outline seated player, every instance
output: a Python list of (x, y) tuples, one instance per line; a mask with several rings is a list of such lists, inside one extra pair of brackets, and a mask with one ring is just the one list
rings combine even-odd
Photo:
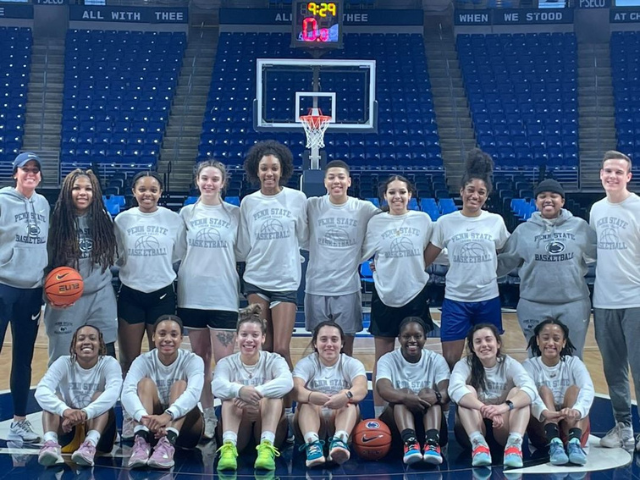
[[(344, 342), (344, 334), (340, 326), (334, 322), (325, 321), (318, 324), (313, 331), (311, 344), (315, 352), (299, 361), (293, 370), (294, 390), (294, 397), (298, 405), (294, 419), (295, 430), (304, 438), (305, 445), (300, 448), (306, 450), (306, 467), (322, 466), (326, 460), (341, 464), (350, 458), (348, 443), (350, 435), (359, 417), (358, 403), (364, 399), (368, 391), (366, 373), (363, 364), (358, 360), (341, 353)], [(325, 437), (330, 439), (328, 457), (325, 458), (323, 447)]]
[(222, 470), (236, 470), (238, 451), (242, 451), (253, 439), (257, 444), (258, 455), (254, 465), (256, 469), (275, 470), (275, 458), (279, 453), (276, 446), (281, 445), (287, 433), (287, 422), (284, 413), (283, 397), (289, 393), (293, 387), (293, 379), (286, 361), (279, 354), (261, 351), (266, 339), (266, 323), (261, 317), (261, 305), (254, 304), (241, 310), (236, 332), (236, 340), (239, 352), (220, 360), (215, 369), (212, 385), (213, 394), (222, 400), (221, 417), (222, 445), (217, 469)]
[[(537, 385), (539, 397), (532, 405), (532, 414), (528, 430), (530, 440), (538, 449), (549, 445), (550, 462), (554, 465), (563, 465), (567, 463), (585, 465), (587, 460), (584, 447), (588, 441), (590, 426), (588, 414), (594, 399), (594, 387), (587, 368), (577, 356), (572, 356), (575, 348), (570, 339), (568, 327), (559, 320), (548, 317), (535, 327), (533, 336), (529, 342), (529, 349), (535, 357), (526, 360), (522, 365)], [(566, 441), (566, 451), (562, 440)]]
[[(133, 361), (124, 381), (121, 401), (124, 408), (134, 420), (134, 444), (128, 464), (128, 468), (139, 468), (147, 465), (154, 468), (167, 469), (173, 467), (175, 447), (192, 448), (196, 446), (203, 432), (203, 416), (197, 405), (202, 391), (204, 379), (204, 365), (200, 356), (180, 348), (183, 338), (183, 324), (179, 317), (172, 315), (162, 315), (153, 325), (153, 340), (156, 348), (139, 356)], [(151, 455), (152, 444), (156, 442), (155, 446)]]
[(489, 446), (485, 438), (489, 429), (498, 444), (504, 446), (504, 466), (518, 468), (523, 466), (522, 455), (522, 438), (529, 421), (530, 405), (537, 396), (535, 384), (519, 362), (501, 352), (502, 342), (497, 327), (492, 324), (479, 324), (472, 328), (467, 337), (467, 346), (470, 354), (456, 363), (450, 378), (449, 393), (451, 400), (458, 404), (455, 429), (456, 437), (461, 445), (472, 448), (472, 466), (490, 466), (492, 461)]
[[(411, 464), (421, 461), (433, 464), (441, 464), (443, 460), (439, 446), (446, 444), (446, 440), (439, 437), (442, 425), (446, 437), (446, 423), (442, 419), (442, 406), (449, 402), (448, 390), (450, 373), (449, 368), (443, 356), (435, 352), (424, 349), (427, 329), (420, 317), (406, 317), (400, 325), (398, 338), (401, 348), (382, 356), (378, 362), (376, 388), (381, 398), (389, 403), (380, 418), (392, 431), (401, 435), (404, 445), (404, 464)], [(424, 426), (425, 440), (423, 454), (417, 439), (416, 425)]]
[(98, 328), (90, 325), (83, 325), (74, 332), (70, 347), (70, 355), (61, 356), (51, 365), (37, 386), (35, 398), (43, 410), (42, 416), (44, 435), (44, 443), (37, 458), (40, 464), (47, 466), (63, 463), (62, 452), (73, 452), (72, 460), (79, 465), (93, 466), (96, 452), (110, 453), (116, 437), (116, 431), (114, 407), (120, 395), (122, 384), (122, 372), (118, 363), (113, 357), (107, 356), (107, 349), (102, 334)]

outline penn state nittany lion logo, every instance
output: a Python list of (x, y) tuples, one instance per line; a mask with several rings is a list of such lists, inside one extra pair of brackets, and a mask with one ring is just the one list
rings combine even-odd
[(546, 244), (545, 250), (549, 253), (552, 254), (558, 254), (562, 253), (565, 249), (565, 245), (562, 242), (558, 241), (552, 241)]
[(93, 242), (92, 238), (88, 237), (81, 237), (79, 241), (79, 248), (82, 253), (87, 253), (92, 251)]
[(37, 238), (39, 235), (41, 231), (40, 227), (37, 224), (33, 223), (29, 223), (27, 226), (27, 233), (28, 237), (33, 238)]

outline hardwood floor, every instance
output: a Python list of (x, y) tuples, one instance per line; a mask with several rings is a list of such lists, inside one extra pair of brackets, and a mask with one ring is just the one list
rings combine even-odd
[[(593, 329), (593, 319), (591, 321), (584, 353), (584, 360), (591, 374), (597, 393), (607, 395), (608, 391), (604, 377), (601, 357), (594, 338)], [(527, 357), (524, 338), (518, 324), (514, 313), (504, 313), (503, 318), (505, 333), (503, 337), (504, 349), (506, 353), (521, 361)], [(47, 339), (43, 324), (41, 325), (36, 345), (33, 364), (32, 384), (36, 385), (46, 370), (48, 354), (47, 347)], [(373, 337), (358, 337), (355, 341), (355, 356), (363, 362), (368, 371), (372, 370), (374, 359), (374, 348)], [(10, 332), (8, 330), (0, 357), (0, 364), (5, 368), (0, 368), (0, 389), (8, 389), (12, 349)], [(294, 362), (311, 351), (309, 347), (309, 337), (294, 337), (292, 341), (292, 355)], [(439, 339), (429, 339), (427, 345), (429, 349), (441, 352), (441, 345)], [(183, 348), (190, 348), (188, 338), (184, 338)], [(433, 313), (434, 320), (439, 321), (439, 313)], [(635, 401), (635, 394), (632, 387), (632, 397)]]

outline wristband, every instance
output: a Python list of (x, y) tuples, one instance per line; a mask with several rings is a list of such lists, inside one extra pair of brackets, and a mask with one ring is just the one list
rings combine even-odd
[(313, 392), (314, 391), (310, 391), (309, 395), (308, 396), (307, 403), (311, 403), (310, 400), (311, 396)]
[(510, 400), (506, 400), (505, 403), (508, 406), (509, 410), (510, 411), (514, 409), (514, 405), (512, 401)]
[(437, 390), (434, 390), (435, 394), (437, 401), (436, 399), (436, 404), (441, 405), (442, 403), (442, 397), (441, 393)]

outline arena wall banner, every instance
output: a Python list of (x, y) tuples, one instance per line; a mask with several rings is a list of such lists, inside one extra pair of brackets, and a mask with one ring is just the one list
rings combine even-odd
[(640, 23), (640, 7), (620, 7), (618, 8), (612, 8), (609, 13), (610, 19), (610, 23)]
[(32, 5), (24, 5), (4, 4), (0, 4), (0, 18), (21, 19), (33, 19), (34, 15)]
[(571, 24), (574, 20), (574, 13), (573, 9), (546, 9), (542, 10), (536, 9), (493, 9), (491, 10), (456, 10), (454, 16), (455, 25), (524, 25), (528, 24), (532, 25), (549, 24)]
[(578, 0), (576, 6), (581, 9), (592, 9), (611, 8), (612, 4), (611, 0)]
[[(354, 10), (343, 13), (343, 25), (348, 26), (391, 26), (395, 25), (422, 26), (424, 22), (424, 13), (420, 10)], [(292, 25), (292, 9), (224, 9), (220, 9), (219, 20), (220, 24), (233, 25)]]
[(184, 24), (188, 23), (188, 8), (140, 7), (127, 7), (91, 6), (69, 5), (69, 20), (74, 21), (120, 22), (131, 23), (174, 24)]

